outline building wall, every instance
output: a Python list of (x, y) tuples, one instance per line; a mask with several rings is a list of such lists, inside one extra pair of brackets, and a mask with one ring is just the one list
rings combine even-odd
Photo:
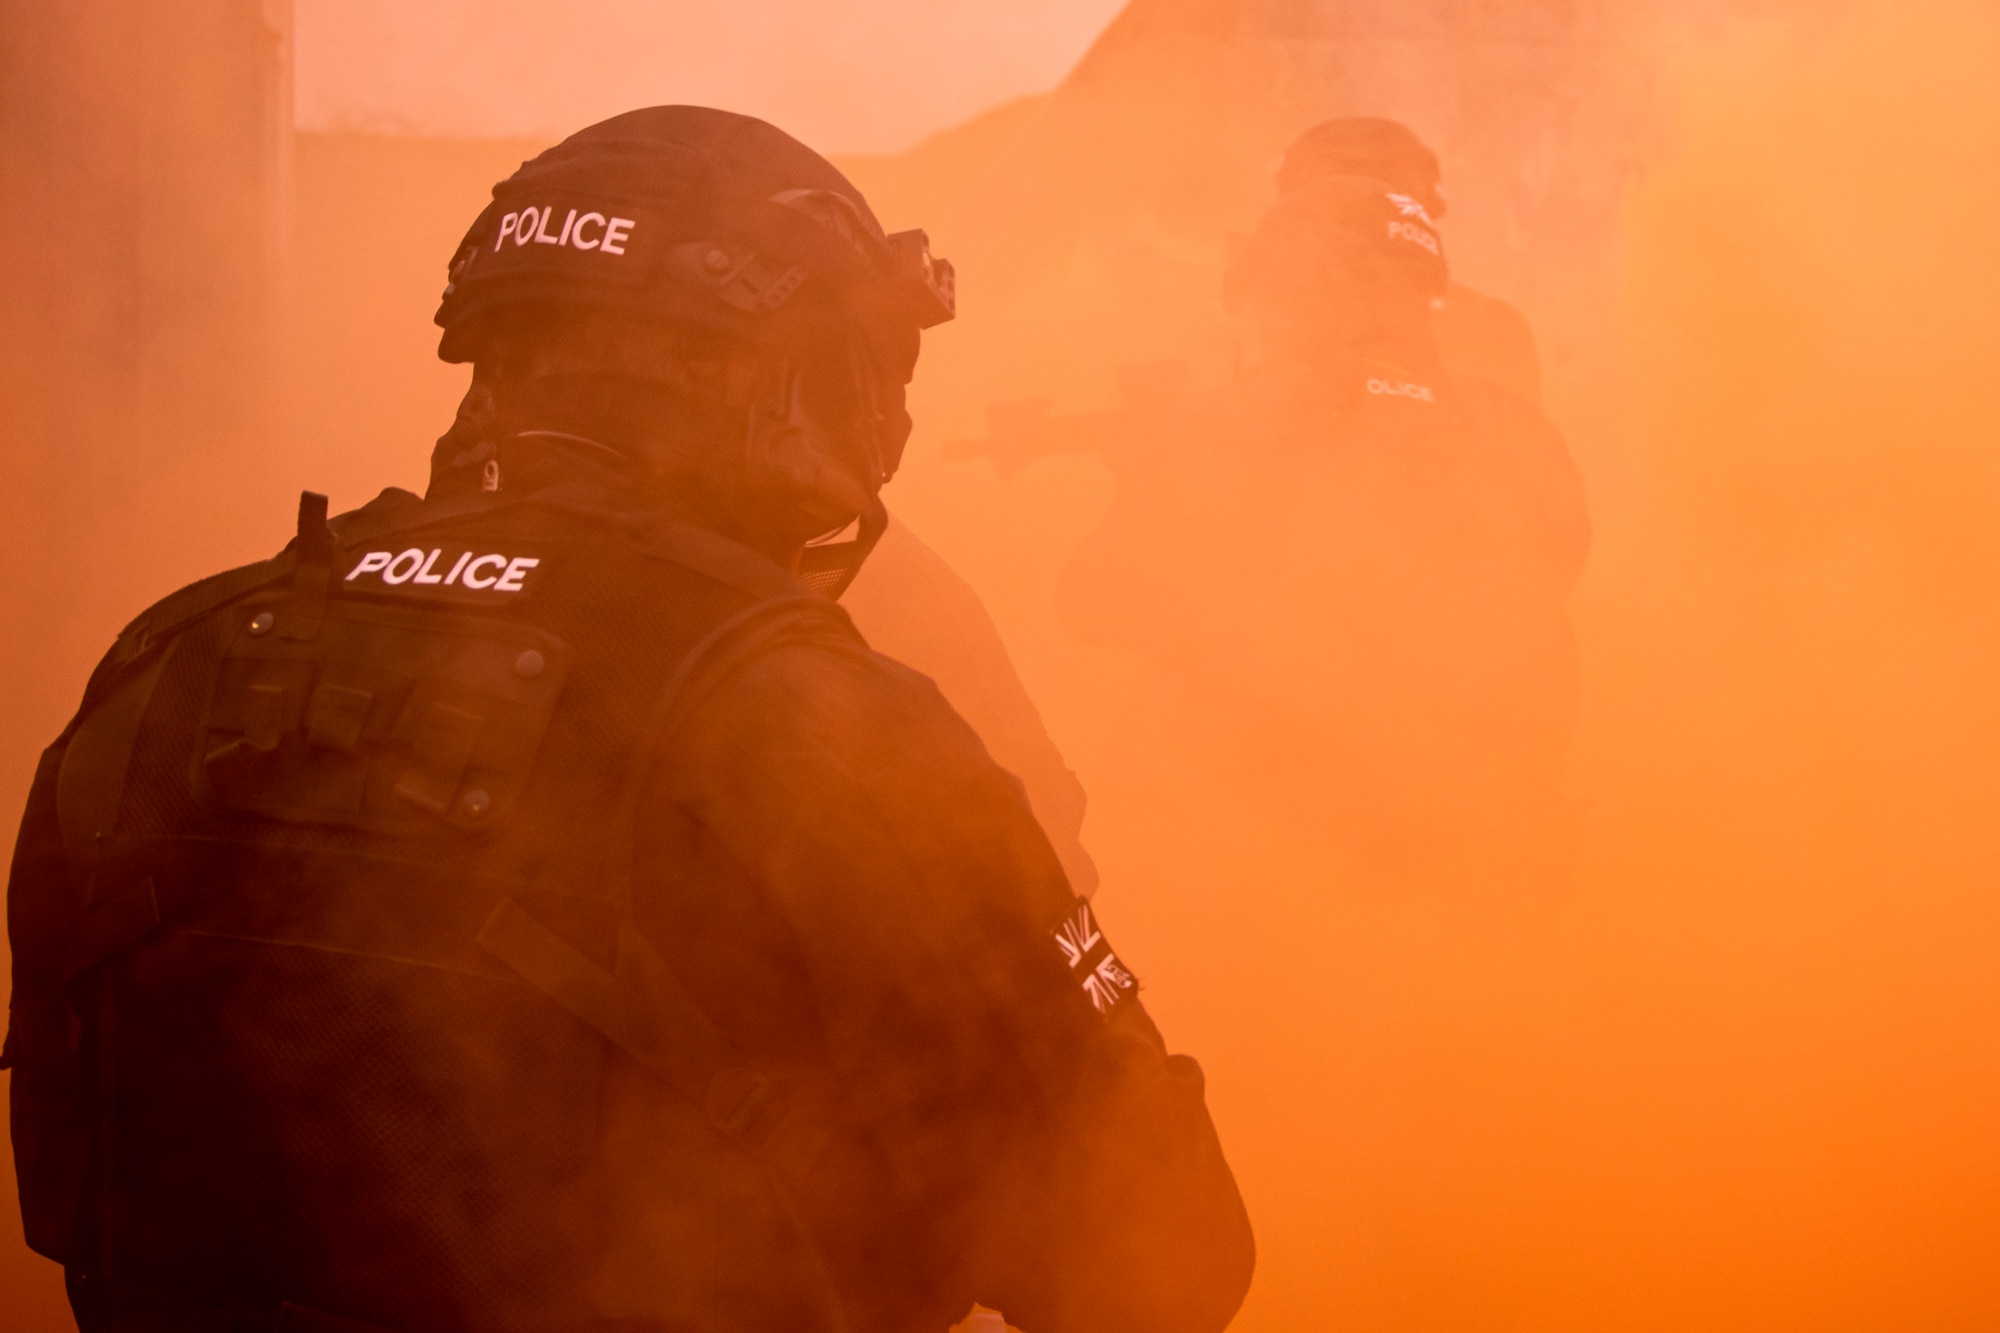
[[(0, 233), (7, 274), (0, 300), (0, 642), (0, 809), (19, 810), (38, 749), (60, 729), (92, 664), (122, 624), (156, 597), (199, 575), (267, 553), (288, 527), (282, 486), (274, 483), (270, 371), (286, 229), (290, 134), (290, 0), (0, 0), (0, 179), (7, 183)], [(58, 1272), (22, 1249), (14, 1209), (0, 1209), (0, 1306), (15, 1333), (68, 1327)]]

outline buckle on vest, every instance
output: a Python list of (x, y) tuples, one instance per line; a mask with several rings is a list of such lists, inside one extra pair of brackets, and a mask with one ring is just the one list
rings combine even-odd
[(754, 1068), (739, 1066), (720, 1071), (711, 1077), (707, 1086), (704, 1107), (710, 1125), (726, 1137), (758, 1143), (773, 1129), (784, 1107), (777, 1090), (769, 1077)]

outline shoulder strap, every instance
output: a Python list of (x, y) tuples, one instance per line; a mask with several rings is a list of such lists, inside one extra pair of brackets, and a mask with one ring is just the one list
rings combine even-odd
[[(785, 1176), (795, 1179), (809, 1169), (828, 1137), (787, 1099), (778, 1083), (741, 1054), (703, 1010), (666, 961), (631, 925), (629, 836), (627, 853), (618, 869), (621, 924), (616, 974), (606, 972), (537, 920), (516, 900), (501, 902), (475, 937), (479, 946), (702, 1109), (717, 1132), (759, 1153)], [(688, 712), (716, 684), (758, 654), (801, 637), (835, 635), (859, 644), (860, 637), (841, 608), (816, 594), (806, 593), (761, 601), (719, 625), (684, 658), (657, 701), (637, 751), (641, 758), (626, 781), (612, 826), (631, 830), (647, 776), (645, 757), (656, 754)]]
[(827, 1138), (783, 1094), (776, 1081), (744, 1057), (708, 1017), (664, 959), (628, 924), (620, 928), (616, 973), (598, 967), (512, 899), (497, 906), (476, 936), (476, 943), (521, 978), (633, 1058), (704, 1113), (713, 1130), (765, 1158), (786, 1177), (796, 1179), (811, 1168)]
[(86, 712), (93, 692), (110, 687), (123, 671), (153, 648), (204, 615), (251, 592), (292, 575), (294, 584), (292, 615), (287, 616), (288, 623), (303, 626), (304, 634), (288, 627), (286, 637), (313, 637), (324, 610), (334, 539), (327, 522), (327, 497), (302, 491), (299, 504), (297, 537), (285, 551), (270, 559), (205, 578), (167, 596), (129, 623), (121, 632), (85, 693)]
[[(691, 650), (668, 683), (650, 716), (639, 754), (656, 755), (696, 706), (716, 687), (749, 661), (785, 643), (833, 638), (865, 649), (866, 643), (843, 607), (816, 593), (803, 591), (758, 602), (720, 624)], [(646, 774), (635, 768), (622, 795), (620, 812), (628, 824), (634, 816)]]

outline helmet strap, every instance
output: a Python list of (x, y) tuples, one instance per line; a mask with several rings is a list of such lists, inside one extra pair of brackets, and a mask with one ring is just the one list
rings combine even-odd
[[(799, 559), (798, 576), (815, 590), (830, 599), (838, 599), (852, 583), (863, 565), (882, 538), (888, 525), (888, 513), (880, 497), (872, 497), (857, 520), (823, 540), (808, 544)], [(841, 541), (851, 530), (854, 536)]]

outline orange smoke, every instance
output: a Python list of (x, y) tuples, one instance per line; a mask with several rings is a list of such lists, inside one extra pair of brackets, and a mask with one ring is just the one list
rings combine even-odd
[(1581, 865), (1594, 1046), (1614, 1062), (1620, 1187), (1604, 1201), (1626, 1220), (1597, 1243), (1622, 1250), (1632, 1325), (1803, 1328), (1978, 1327), (2000, 1315), (1995, 1265), (1996, 994), (1986, 959), (1996, 942), (2000, 848), (1989, 813), (2000, 746), (1992, 682), (2000, 648), (1994, 605), (1995, 331), (2000, 101), (1990, 77), (2000, 35), (1991, 7), (1943, 3), (1863, 6), (1844, 20), (1758, 26), (1674, 71), (1684, 102), (1673, 150), (1631, 202), (1623, 315), (1638, 503), (1607, 537), (1584, 605), (1591, 688), (1577, 784), (1593, 803)]
[[(908, 155), (852, 164), (892, 228), (925, 225), (964, 270), (964, 318), (932, 339), (916, 392), (920, 433), (889, 503), (978, 587), (1093, 804), (1085, 835), (1105, 874), (1100, 904), (1173, 1046), (1196, 1054), (1260, 1235), (1260, 1273), (1237, 1330), (1877, 1333), (2000, 1326), (2000, 818), (2000, 401), (1992, 365), (2000, 355), (2000, 14), (1973, 0), (1749, 5), (1782, 16), (1699, 29), (1645, 26), (1617, 67), (1654, 70), (1671, 113), (1650, 119), (1588, 81), (1614, 107), (1573, 120), (1646, 155), (1604, 259), (1577, 237), (1522, 233), (1467, 183), (1446, 242), (1535, 320), (1551, 365), (1551, 402), (1590, 481), (1598, 543), (1578, 606), (1586, 692), (1571, 781), (1578, 833), (1574, 881), (1527, 895), (1384, 889), (1322, 846), (1311, 817), (1217, 785), (1201, 738), (1164, 726), (1150, 669), (1134, 654), (1078, 644), (1053, 612), (1060, 569), (1111, 498), (1109, 474), (1088, 457), (1035, 464), (1013, 478), (938, 457), (942, 439), (980, 430), (990, 401), (1042, 394), (1062, 408), (1101, 405), (1122, 362), (1183, 355), (1206, 382), (1226, 377), (1232, 346), (1215, 297), (1230, 230), (1248, 226), (1278, 147), (1312, 114), (1377, 110), (1421, 121), (1426, 91), (1407, 78), (1355, 79), (1396, 107), (1299, 96), (1296, 124), (1258, 104), (1223, 126), (1186, 107), (1166, 126), (1098, 102), (1105, 57), (1051, 98), (1014, 104)], [(280, 449), (231, 439), (214, 493), (162, 458), (174, 438), (99, 463), (112, 477), (90, 508), (86, 480), (19, 448), (5, 501), (18, 568), (5, 592), (20, 642), (47, 630), (57, 574), (84, 588), (47, 649), (20, 648), (7, 754), (22, 756), (58, 722), (42, 693), (74, 695), (91, 641), (193, 568), (187, 538), (145, 507), (149, 486), (200, 505), (199, 562), (262, 556), (284, 533), (283, 493), (307, 485), (357, 504), (383, 484), (416, 485), (465, 375), (432, 362), (429, 316), (446, 256), (489, 185), (535, 146), (325, 136), (301, 142), (290, 425)], [(0, 1267), (0, 1307), (62, 1327), (48, 1272), (14, 1243)], [(1556, 144), (1533, 171), (1592, 170), (1592, 198), (1618, 197), (1622, 155), (1597, 142), (1571, 159)], [(1444, 147), (1448, 181), (1516, 179), (1484, 158), (1496, 135)], [(1183, 63), (1209, 51), (1184, 40), (1149, 93), (1171, 103)], [(51, 497), (86, 510), (88, 541), (63, 534)], [(122, 550), (113, 515), (142, 513), (145, 549)], [(1217, 96), (1295, 95), (1239, 73)], [(1099, 138), (1065, 149), (1066, 105)], [(1098, 172), (1174, 203), (1117, 198)], [(24, 393), (39, 363), (16, 360), (7, 383)], [(46, 683), (48, 652), (65, 657), (65, 688)], [(1175, 171), (1198, 132), (1204, 170)]]
[[(1572, 777), (1580, 842), (1574, 885), (1536, 900), (1387, 895), (1321, 848), (1310, 820), (1215, 786), (1213, 757), (1154, 710), (1142, 665), (1071, 642), (1049, 614), (1056, 569), (1104, 502), (1104, 477), (1088, 459), (1036, 464), (1009, 482), (920, 461), (900, 484), (899, 510), (979, 584), (1093, 800), (1086, 835), (1105, 872), (1104, 913), (1148, 974), (1150, 1003), (1174, 1043), (1198, 1054), (1260, 1234), (1260, 1274), (1238, 1329), (1870, 1329), (1985, 1326), (2000, 1316), (1996, 1042), (2000, 996), (1986, 960), (2000, 941), (2000, 836), (1994, 833), (1996, 590), (1993, 275), (2000, 27), (1984, 7), (1949, 2), (1643, 30), (1665, 102), (1607, 265), (1529, 236), (1527, 264), (1561, 300), (1527, 305), (1555, 359), (1552, 399), (1590, 478), (1600, 543), (1578, 609), (1585, 654), (1585, 717)], [(1203, 296), (1117, 307), (1138, 281), (1092, 260), (1165, 250), (1194, 280), (1216, 261), (1153, 210), (1109, 236), (1084, 235), (1073, 269), (1030, 269), (1030, 289), (1066, 297), (1014, 318), (1018, 352), (970, 317), (939, 340), (944, 415), (963, 431), (1008, 380), (1086, 404), (1098, 347), (1152, 349)], [(1038, 377), (1053, 347), (1078, 347), (1068, 365)]]

